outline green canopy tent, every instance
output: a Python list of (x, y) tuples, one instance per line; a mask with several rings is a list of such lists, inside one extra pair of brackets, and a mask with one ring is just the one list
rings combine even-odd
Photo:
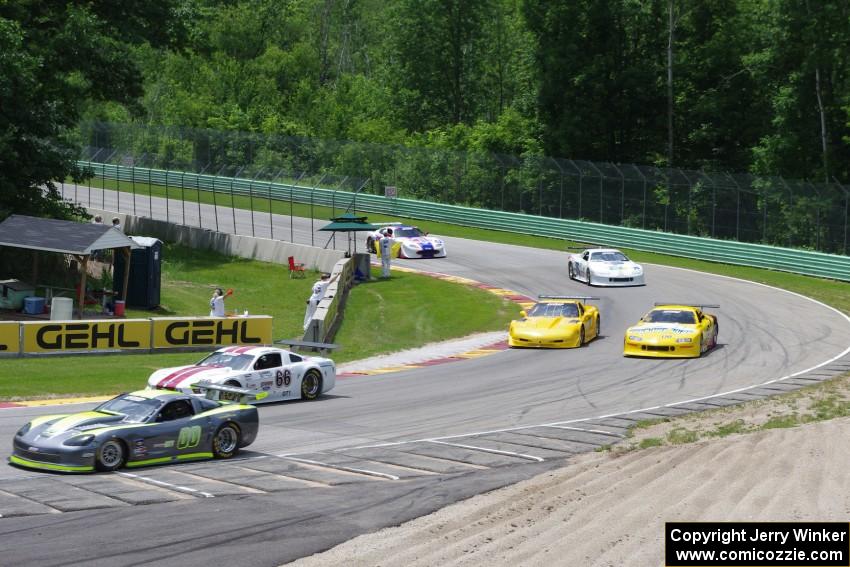
[[(331, 219), (331, 223), (319, 229), (319, 231), (325, 231), (334, 233), (339, 232), (346, 233), (348, 240), (348, 254), (350, 257), (351, 251), (352, 233), (363, 231), (373, 232), (381, 228), (381, 226), (368, 223), (366, 216), (360, 216), (350, 213), (346, 213), (340, 216)], [(354, 244), (354, 251), (356, 254), (356, 235), (355, 233)]]

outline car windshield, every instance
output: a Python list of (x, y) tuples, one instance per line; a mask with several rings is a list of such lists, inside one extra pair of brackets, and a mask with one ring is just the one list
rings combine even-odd
[(692, 311), (684, 310), (677, 310), (660, 309), (656, 310), (653, 310), (644, 317), (644, 321), (652, 323), (667, 323), (690, 324), (695, 324), (695, 316)]
[(596, 252), (592, 253), (590, 259), (591, 261), (612, 262), (624, 262), (629, 261), (627, 257), (622, 253), (618, 251), (607, 251), (605, 252)]
[(416, 227), (406, 227), (402, 228), (393, 228), (393, 237), (398, 238), (412, 238), (424, 236), (420, 229)]
[(95, 408), (95, 411), (100, 411), (123, 415), (125, 421), (136, 423), (141, 423), (146, 421), (161, 407), (163, 402), (158, 399), (152, 399), (129, 394), (125, 394), (108, 401)]
[(537, 303), (528, 313), (528, 317), (578, 317), (578, 306), (574, 303)]
[(254, 355), (240, 354), (235, 354), (227, 352), (215, 352), (198, 362), (195, 366), (216, 366), (229, 367), (235, 370), (245, 370), (249, 369), (254, 359)]

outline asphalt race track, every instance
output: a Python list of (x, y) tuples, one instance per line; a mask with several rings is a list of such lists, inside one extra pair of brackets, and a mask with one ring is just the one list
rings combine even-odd
[[(832, 309), (794, 294), (747, 282), (654, 265), (647, 266), (647, 287), (618, 289), (591, 288), (568, 280), (565, 253), (447, 238), (448, 259), (397, 262), (409, 267), (463, 276), (528, 295), (564, 293), (599, 296), (603, 336), (584, 348), (559, 351), (513, 350), (474, 359), (398, 373), (340, 379), (331, 394), (315, 402), (291, 402), (261, 407), (261, 436), (237, 461), (195, 463), (86, 476), (35, 473), (0, 464), (0, 545), (3, 565), (188, 565), (225, 564), (276, 565), (323, 550), (352, 537), (411, 519), (459, 500), (563, 465), (570, 456), (617, 441), (634, 421), (731, 404), (800, 387), (849, 369), (850, 320)], [(623, 332), (657, 301), (719, 303), (719, 346), (699, 360), (624, 359), (621, 355)], [(14, 432), (33, 415), (87, 409), (80, 406), (0, 409), (0, 437), (8, 440), (0, 457), (6, 459)], [(275, 218), (275, 235), (310, 243), (310, 220)], [(114, 203), (114, 193), (92, 190), (94, 205)], [(233, 231), (232, 212), (219, 207), (222, 231)], [(238, 212), (236, 230), (251, 234), (250, 215)], [(253, 224), (257, 236), (269, 236), (268, 215)], [(153, 212), (137, 211), (165, 219), (163, 200), (152, 199)], [(131, 358), (116, 357), (116, 371)], [(318, 232), (314, 242), (324, 244), (328, 236)], [(181, 206), (171, 202), (170, 214)]]

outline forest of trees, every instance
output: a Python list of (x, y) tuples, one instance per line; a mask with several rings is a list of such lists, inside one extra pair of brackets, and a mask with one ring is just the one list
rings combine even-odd
[[(843, 0), (433, 0), (171, 0), (159, 3), (159, 13), (135, 14), (120, 29), (127, 37), (109, 36), (127, 64), (113, 77), (104, 67), (97, 79), (130, 85), (133, 68), (140, 73), (139, 89), (119, 96), (84, 96), (76, 112), (86, 125), (76, 140), (82, 145), (117, 144), (104, 138), (101, 123), (130, 123), (157, 133), (134, 137), (135, 151), (177, 164), (204, 159), (227, 163), (278, 162), (283, 167), (303, 166), (304, 156), (293, 156), (279, 140), (313, 140), (360, 143), (347, 155), (342, 149), (330, 159), (337, 171), (392, 182), (387, 176), (389, 155), (405, 151), (417, 157), (404, 166), (429, 168), (427, 151), (461, 154), (468, 170), (468, 156), (500, 156), (479, 169), (510, 168), (514, 175), (500, 177), (521, 185), (527, 163), (542, 156), (711, 172), (724, 171), (824, 183), (808, 193), (826, 210), (843, 206), (850, 167), (850, 1)], [(211, 149), (208, 131), (235, 131), (262, 141), (245, 146), (229, 142)], [(463, 203), (499, 207), (487, 183), (463, 190)], [(410, 192), (418, 197), (451, 192), (451, 171)], [(797, 216), (807, 203), (791, 206), (780, 197), (778, 207), (784, 215)], [(109, 14), (104, 20), (113, 30), (123, 14)], [(841, 225), (843, 211), (823, 210)], [(312, 155), (312, 168), (332, 167)], [(786, 243), (785, 235), (769, 240)]]

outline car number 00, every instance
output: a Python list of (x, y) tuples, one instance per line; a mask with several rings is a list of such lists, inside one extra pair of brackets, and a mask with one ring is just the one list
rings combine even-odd
[(180, 449), (188, 448), (197, 446), (199, 444), (201, 435), (201, 426), (193, 426), (191, 427), (185, 427), (180, 429), (177, 444), (177, 448)]

